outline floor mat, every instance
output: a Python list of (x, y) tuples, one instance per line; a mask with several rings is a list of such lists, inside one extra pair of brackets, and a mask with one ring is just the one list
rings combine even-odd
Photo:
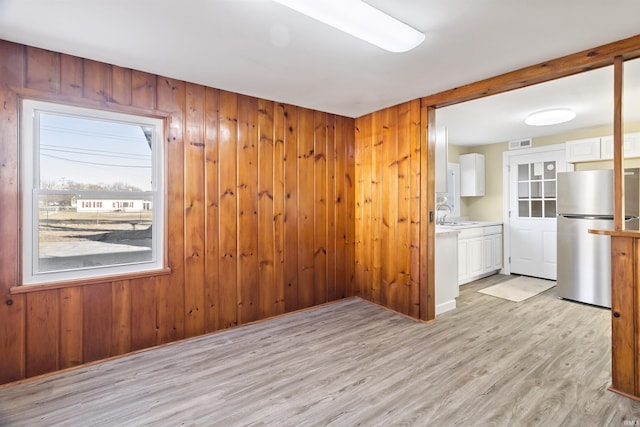
[(556, 285), (556, 281), (535, 278), (524, 276), (520, 276), (513, 279), (479, 290), (478, 292), (516, 302), (520, 302), (532, 297), (551, 288)]

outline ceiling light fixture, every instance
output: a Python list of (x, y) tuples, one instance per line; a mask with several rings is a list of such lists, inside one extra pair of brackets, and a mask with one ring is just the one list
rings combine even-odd
[(576, 117), (576, 113), (572, 110), (563, 108), (564, 109), (555, 109), (545, 110), (533, 113), (528, 116), (525, 121), (526, 124), (532, 126), (544, 126), (558, 124), (570, 121)]
[(425, 35), (415, 29), (360, 0), (273, 0), (276, 2), (319, 21), (374, 45), (391, 52), (406, 52), (416, 47), (424, 41)]

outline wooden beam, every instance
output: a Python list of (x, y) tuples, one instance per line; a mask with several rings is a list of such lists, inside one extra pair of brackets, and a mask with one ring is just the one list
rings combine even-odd
[(617, 56), (614, 60), (614, 118), (613, 122), (614, 152), (614, 157), (613, 161), (614, 169), (614, 230), (624, 230), (625, 209), (624, 202), (624, 164), (623, 141), (623, 68), (624, 60), (622, 56)]
[(436, 120), (436, 112), (434, 108), (428, 108), (422, 107), (422, 113), (423, 121), (426, 125), (426, 130), (423, 134), (424, 141), (422, 145), (421, 156), (423, 163), (421, 170), (421, 187), (422, 219), (426, 222), (421, 228), (421, 287), (420, 320), (435, 320), (435, 270), (434, 266), (435, 254), (435, 196), (435, 160)]
[(439, 108), (463, 102), (517, 89), (599, 68), (610, 65), (614, 62), (614, 58), (619, 56), (626, 60), (640, 57), (640, 34), (632, 37), (573, 54), (534, 65), (487, 79), (452, 89), (422, 98), (422, 105)]

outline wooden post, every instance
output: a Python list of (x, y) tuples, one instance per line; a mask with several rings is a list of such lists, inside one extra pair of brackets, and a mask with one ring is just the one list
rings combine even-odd
[(624, 162), (623, 139), (623, 56), (616, 56), (614, 59), (614, 120), (613, 124), (614, 132), (614, 158), (613, 162), (614, 168), (614, 230), (624, 230), (625, 209), (624, 202)]

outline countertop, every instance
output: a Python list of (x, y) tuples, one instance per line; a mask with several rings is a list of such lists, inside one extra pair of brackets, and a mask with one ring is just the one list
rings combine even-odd
[(450, 235), (456, 235), (460, 233), (460, 230), (453, 227), (446, 227), (444, 226), (436, 225), (435, 229), (437, 237), (441, 236)]
[(454, 232), (458, 232), (463, 229), (471, 228), (484, 227), (498, 225), (503, 225), (503, 222), (481, 221), (458, 221), (458, 224), (448, 224), (444, 225), (436, 224), (436, 235), (443, 233)]

